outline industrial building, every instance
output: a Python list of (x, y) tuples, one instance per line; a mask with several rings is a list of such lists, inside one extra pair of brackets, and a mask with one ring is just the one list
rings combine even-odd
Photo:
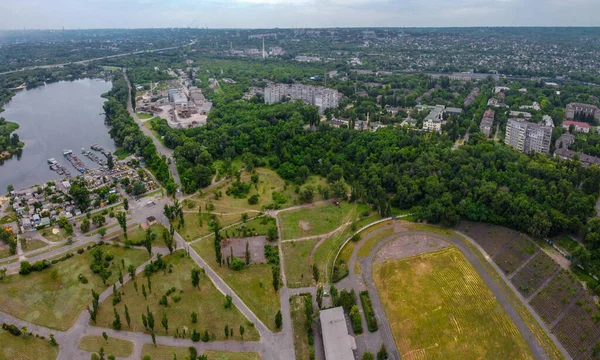
[(326, 360), (344, 360), (355, 359), (354, 352), (357, 348), (354, 338), (348, 334), (348, 330), (343, 309), (341, 306), (333, 308), (320, 311), (320, 319), (323, 337), (323, 343)]
[(286, 84), (273, 84), (266, 87), (264, 93), (264, 99), (266, 104), (272, 104), (280, 102), (287, 97), (292, 101), (301, 100), (305, 103), (311, 105), (316, 105), (319, 109), (319, 113), (322, 115), (327, 108), (337, 108), (338, 104), (338, 94), (337, 90), (312, 85), (294, 84), (290, 85)]
[(533, 152), (548, 153), (550, 149), (551, 138), (552, 134), (552, 128), (550, 127), (525, 121), (524, 119), (516, 118), (509, 118), (507, 124), (505, 138), (505, 143), (510, 146), (518, 150), (526, 153)]

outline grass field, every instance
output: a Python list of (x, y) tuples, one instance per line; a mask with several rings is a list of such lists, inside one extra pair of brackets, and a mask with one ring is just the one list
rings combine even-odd
[(133, 343), (130, 341), (119, 339), (109, 337), (106, 342), (102, 336), (96, 336), (88, 335), (81, 338), (78, 344), (78, 348), (90, 352), (99, 352), (100, 348), (104, 348), (105, 355), (113, 355), (117, 357), (129, 357), (133, 352)]
[[(59, 330), (67, 330), (72, 326), (78, 316), (92, 300), (91, 288), (100, 293), (107, 287), (102, 284), (100, 276), (93, 274), (90, 268), (92, 256), (90, 250), (85, 253), (60, 262), (41, 272), (34, 272), (25, 276), (16, 274), (6, 277), (0, 284), (0, 307), (3, 311), (23, 320), (39, 325)], [(106, 245), (102, 247), (105, 253), (109, 251), (115, 256), (110, 267), (112, 274), (107, 283), (111, 284), (117, 280), (119, 267), (123, 258), (127, 267), (130, 263), (137, 267), (149, 258), (145, 251), (124, 248)], [(83, 274), (88, 280), (88, 284), (82, 284), (78, 279), (79, 274)]]
[(282, 242), (282, 249), (285, 267), (285, 273), (288, 287), (293, 288), (307, 287), (312, 285), (313, 277), (310, 259), (309, 259), (311, 251), (319, 240), (318, 238), (316, 239), (306, 240), (295, 242)]
[(210, 237), (197, 242), (191, 246), (209, 265), (240, 297), (244, 302), (256, 315), (264, 324), (272, 330), (276, 331), (274, 320), (276, 314), (280, 309), (280, 298), (279, 293), (274, 291), (272, 284), (272, 273), (271, 266), (267, 264), (251, 264), (251, 266), (240, 271), (236, 271), (231, 269), (226, 266), (219, 266), (216, 259), (213, 243), (214, 239)]
[(54, 227), (48, 227), (37, 232), (46, 239), (53, 242), (59, 242), (67, 239), (67, 236), (64, 230), (59, 228), (59, 229), (58, 233), (54, 234), (53, 231)]
[(2, 225), (17, 221), (16, 216), (14, 213), (11, 213), (11, 214), (3, 216), (4, 217), (0, 218), (0, 225)]
[[(182, 347), (173, 347), (160, 345), (156, 346), (149, 344), (144, 344), (142, 350), (142, 354), (151, 356), (152, 360), (168, 360), (173, 359), (175, 355), (179, 359), (184, 359), (189, 356), (189, 352), (188, 348)], [(208, 356), (208, 360), (260, 360), (260, 356), (258, 353), (250, 352), (237, 352), (215, 351), (205, 351), (204, 354)]]
[(280, 224), (282, 233), (281, 235), (283, 240), (300, 238), (310, 236), (326, 234), (348, 222), (356, 221), (356, 216), (357, 204), (342, 202), (338, 207), (331, 203), (326, 203), (313, 206), (279, 213)]
[(121, 149), (117, 149), (113, 154), (119, 159), (117, 160), (123, 160), (132, 154), (123, 148), (119, 148)]
[(40, 240), (34, 239), (29, 239), (25, 240), (24, 238), (20, 238), (22, 250), (25, 252), (36, 250), (44, 247), (48, 245), (44, 242)]
[(37, 360), (57, 360), (59, 348), (50, 345), (47, 339), (36, 338), (35, 336), (30, 336), (26, 337), (20, 336), (14, 336), (0, 328), (0, 359)]
[(154, 117), (152, 114), (142, 113), (141, 112), (137, 112), (136, 114), (139, 118), (143, 120), (148, 119), (150, 119)]
[(373, 269), (374, 279), (400, 353), (403, 359), (445, 359), (486, 358), (493, 354), (494, 358), (532, 359), (532, 354), (517, 329), (485, 284), (460, 252), (454, 248), (447, 248), (439, 251), (408, 258), (376, 264)]
[(311, 295), (294, 295), (289, 298), (293, 331), (295, 355), (297, 360), (310, 360), (311, 348), (308, 342), (308, 334), (305, 325), (306, 321), (305, 302), (305, 297)]
[[(197, 266), (182, 250), (164, 258), (167, 263), (173, 265), (173, 273), (159, 271), (151, 276), (152, 290), (145, 299), (142, 294), (142, 283), (147, 287), (147, 278), (142, 276), (135, 277), (138, 284), (138, 293), (136, 293), (133, 281), (126, 283), (122, 288), (122, 300), (116, 306), (124, 324), (124, 329), (140, 332), (144, 331), (141, 315), (149, 307), (156, 320), (155, 331), (160, 335), (173, 335), (178, 328), (181, 334), (184, 326), (190, 330), (195, 329), (201, 332), (208, 330), (209, 334), (214, 333), (217, 340), (226, 340), (223, 330), (226, 324), (234, 329), (233, 339), (241, 340), (238, 330), (240, 325), (244, 325), (246, 329), (244, 340), (254, 341), (259, 339), (259, 335), (256, 329), (249, 325), (249, 321), (235, 308), (225, 309), (223, 305), (225, 300), (224, 295), (216, 289), (206, 274), (201, 276), (199, 288), (193, 288), (191, 281), (191, 270)], [(114, 318), (112, 303), (112, 296), (100, 305), (96, 326), (110, 327)], [(159, 299), (172, 287), (176, 287), (176, 292), (168, 297), (168, 306), (164, 307), (158, 304)], [(128, 306), (131, 318), (131, 330), (124, 322), (125, 316), (124, 305)], [(169, 328), (168, 334), (161, 325), (162, 313), (167, 313)], [(194, 310), (198, 315), (198, 321), (195, 325), (191, 321), (191, 314)], [(177, 295), (181, 298), (177, 303), (172, 299)]]
[[(188, 242), (199, 238), (203, 236), (211, 234), (210, 223), (215, 215), (202, 212), (202, 224), (200, 222), (198, 213), (190, 212), (184, 212), (184, 216), (185, 226), (177, 229), (179, 221), (177, 220), (173, 221), (173, 225), (177, 230), (178, 233)], [(222, 228), (229, 225), (242, 221), (241, 214), (221, 215), (216, 215)], [(253, 214), (249, 214), (250, 217)]]
[[(128, 229), (128, 240), (134, 245), (141, 245), (145, 239), (146, 233), (146, 229), (144, 229), (139, 225), (132, 229)], [(164, 240), (162, 235), (164, 230), (168, 230), (161, 224), (155, 224), (149, 227), (150, 231), (156, 235), (156, 239), (152, 242), (153, 246), (160, 247), (166, 247)], [(118, 241), (124, 242), (124, 237), (125, 236), (121, 235), (118, 237)]]

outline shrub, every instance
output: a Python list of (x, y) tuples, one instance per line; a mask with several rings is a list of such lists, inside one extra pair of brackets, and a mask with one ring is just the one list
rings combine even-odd
[(181, 296), (177, 295), (174, 295), (172, 298), (172, 300), (176, 303), (177, 303), (181, 300)]
[(82, 284), (86, 284), (88, 283), (88, 279), (82, 274), (79, 274), (78, 279)]
[(27, 275), (31, 273), (32, 269), (32, 265), (28, 262), (27, 261), (23, 261), (20, 265), (20, 269), (19, 274), (23, 275)]
[(360, 297), (364, 312), (367, 323), (368, 328), (370, 332), (374, 332), (378, 330), (377, 320), (375, 317), (370, 298), (368, 291), (365, 290), (360, 292)]
[(248, 203), (251, 205), (255, 205), (257, 204), (259, 200), (259, 197), (256, 193), (249, 198), (248, 199)]
[(353, 330), (355, 334), (362, 334), (363, 330), (362, 326), (362, 322), (359, 309), (356, 305), (355, 305), (354, 304), (350, 310), (350, 314), (349, 314), (351, 321)]
[(193, 342), (197, 342), (200, 341), (200, 337), (201, 337), (200, 333), (198, 332), (194, 329), (192, 333), (192, 334), (191, 338)]
[(231, 264), (232, 269), (236, 270), (237, 271), (242, 270), (245, 266), (245, 262), (240, 259), (236, 257), (235, 256)]
[(20, 336), (22, 333), (20, 329), (16, 326), (12, 324), (9, 324), (3, 323), (2, 328), (10, 333), (15, 336)]

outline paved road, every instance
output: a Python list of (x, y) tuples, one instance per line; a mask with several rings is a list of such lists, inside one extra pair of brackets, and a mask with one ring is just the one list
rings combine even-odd
[(62, 67), (73, 64), (82, 65), (88, 64), (88, 63), (101, 60), (121, 57), (126, 56), (157, 52), (175, 49), (192, 45), (198, 40), (194, 40), (189, 43), (184, 45), (164, 48), (159, 49), (145, 50), (112, 55), (101, 57), (83, 60), (71, 62), (57, 64), (53, 64), (37, 66), (27, 67), (15, 70), (0, 73), (0, 75), (4, 75), (14, 73), (30, 70), (41, 69), (46, 69), (53, 68)]
[[(164, 155), (171, 160), (169, 167), (171, 174), (176, 184), (181, 188), (181, 183), (174, 157), (173, 156), (174, 151), (166, 147), (160, 140), (155, 137), (154, 133), (147, 128), (142, 121), (137, 115), (133, 108), (132, 104), (131, 93), (131, 84), (127, 76), (126, 72), (124, 72), (124, 76), (128, 86), (129, 91), (128, 94), (127, 110), (139, 126), (143, 133), (153, 141), (157, 150), (160, 155)], [(179, 196), (182, 196), (181, 192), (178, 192)]]

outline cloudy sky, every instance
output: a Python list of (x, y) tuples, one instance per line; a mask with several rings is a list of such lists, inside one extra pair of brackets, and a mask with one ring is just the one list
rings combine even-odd
[(0, 29), (67, 28), (125, 28), (176, 27), (242, 28), (303, 27), (350, 27), (477, 26), (600, 26), (600, 0), (0, 0)]

